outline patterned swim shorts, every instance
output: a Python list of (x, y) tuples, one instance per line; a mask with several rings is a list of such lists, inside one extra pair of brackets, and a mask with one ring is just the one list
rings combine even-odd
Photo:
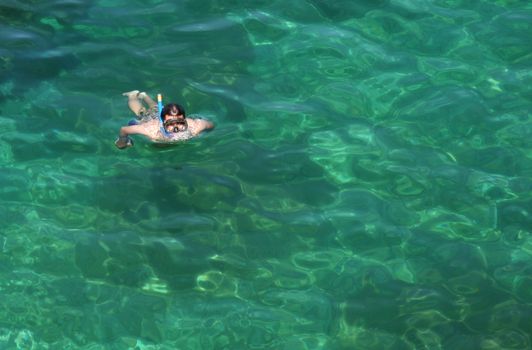
[(159, 119), (159, 111), (157, 106), (152, 107), (148, 109), (149, 110), (141, 111), (137, 117), (138, 120), (142, 123), (142, 122), (146, 122), (155, 119)]

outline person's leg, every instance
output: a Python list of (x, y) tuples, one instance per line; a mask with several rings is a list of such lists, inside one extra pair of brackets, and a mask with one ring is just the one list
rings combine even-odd
[(131, 110), (136, 116), (141, 116), (141, 114), (145, 113), (146, 109), (145, 108), (142, 104), (138, 97), (140, 91), (136, 90), (132, 91), (123, 93), (123, 95), (128, 97), (128, 106)]
[(144, 101), (149, 107), (150, 108), (157, 106), (157, 103), (148, 95), (144, 92), (142, 92), (138, 94), (138, 98)]

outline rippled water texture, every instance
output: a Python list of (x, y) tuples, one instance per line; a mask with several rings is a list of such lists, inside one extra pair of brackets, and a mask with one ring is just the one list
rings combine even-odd
[[(532, 6), (529, 1), (499, 0), (203, 1), (124, 0), (64, 1), (3, 0), (0, 9), (0, 349), (376, 349), (530, 349), (532, 330)], [(113, 145), (119, 128), (133, 116), (120, 93), (134, 89), (163, 94), (166, 101), (183, 103), (188, 113), (212, 120), (217, 128), (198, 139), (169, 147), (157, 147), (137, 136), (135, 147), (120, 152)]]

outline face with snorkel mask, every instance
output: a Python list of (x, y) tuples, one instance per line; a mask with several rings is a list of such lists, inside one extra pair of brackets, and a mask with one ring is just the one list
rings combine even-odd
[(168, 132), (175, 133), (185, 131), (187, 130), (188, 126), (185, 115), (185, 111), (183, 107), (177, 104), (170, 103), (166, 105), (163, 109), (161, 113), (163, 117), (163, 123), (164, 129)]

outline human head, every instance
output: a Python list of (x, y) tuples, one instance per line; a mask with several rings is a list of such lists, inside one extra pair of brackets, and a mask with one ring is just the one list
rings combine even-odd
[(166, 120), (167, 116), (174, 116), (178, 118), (185, 118), (185, 111), (184, 109), (181, 105), (177, 104), (171, 103), (166, 105), (165, 105), (161, 112), (161, 118), (164, 120), (162, 121)]

